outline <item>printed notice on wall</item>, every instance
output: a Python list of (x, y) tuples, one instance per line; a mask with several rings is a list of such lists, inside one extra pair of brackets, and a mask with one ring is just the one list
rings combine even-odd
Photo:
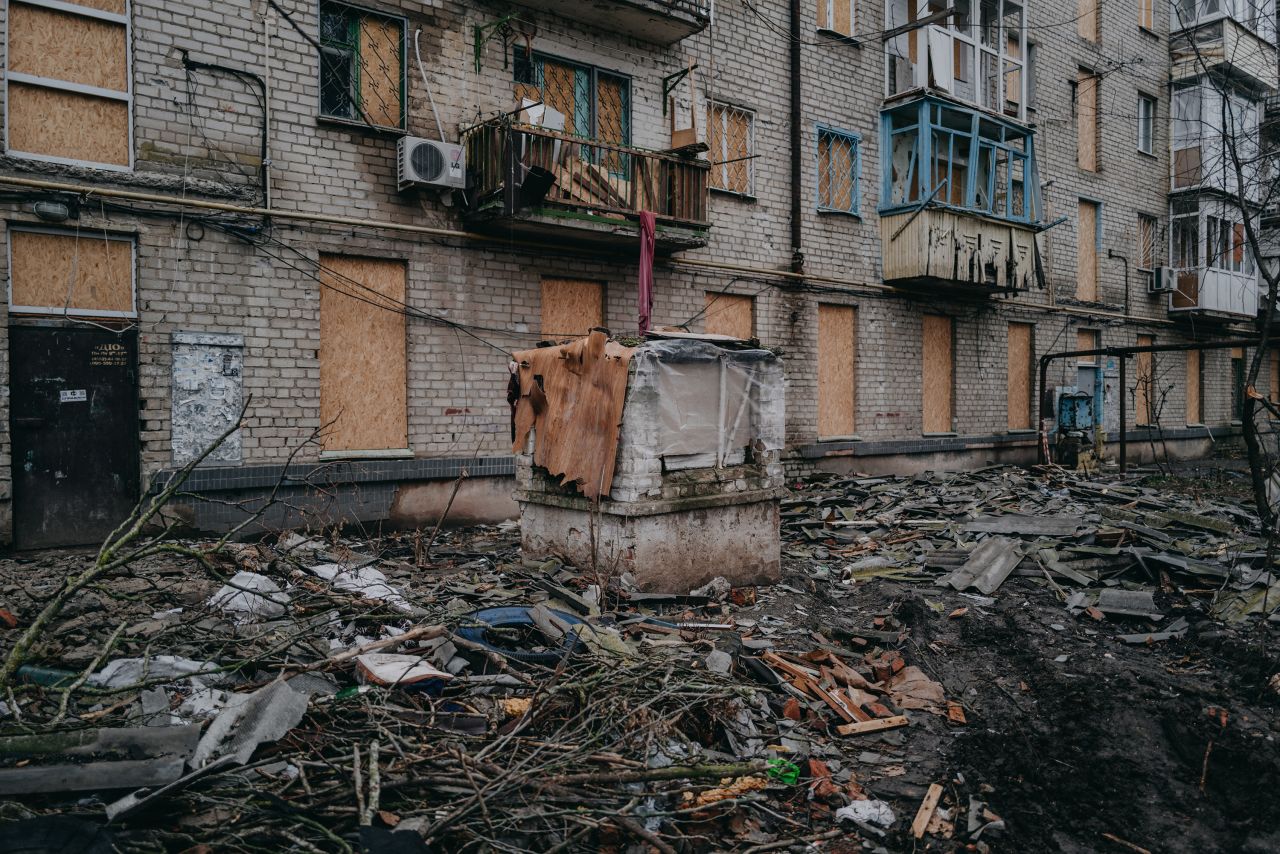
[[(197, 457), (237, 420), (242, 403), (243, 339), (238, 335), (199, 333), (174, 333), (172, 345), (172, 415), (171, 438), (174, 464), (184, 464)], [(206, 463), (236, 463), (242, 460), (242, 443), (240, 431), (236, 430), (206, 458)]]
[(87, 391), (83, 389), (60, 390), (60, 403), (87, 402)]
[(90, 366), (95, 367), (128, 367), (128, 351), (124, 345), (119, 343), (102, 343), (94, 346), (90, 354)]

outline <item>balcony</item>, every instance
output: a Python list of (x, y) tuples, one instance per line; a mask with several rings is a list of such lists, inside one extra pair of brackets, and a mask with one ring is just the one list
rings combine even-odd
[(609, 31), (659, 45), (670, 46), (707, 28), (711, 18), (711, 0), (517, 0), (520, 4), (529, 8), (550, 13)]
[(1033, 134), (1028, 127), (930, 95), (889, 106), (882, 113), (883, 166), (880, 220), (884, 280), (893, 284), (955, 287), (975, 293), (1023, 290), (1035, 282), (1035, 237), (1040, 206)]
[(1008, 292), (1028, 289), (1035, 283), (1035, 231), (1028, 226), (973, 216), (949, 210), (933, 208), (916, 212), (884, 215), (879, 219), (883, 261), (883, 277), (886, 283), (902, 286), (959, 287), (972, 292)]
[(634, 248), (638, 239), (640, 211), (656, 214), (656, 250), (666, 253), (706, 246), (709, 227), (707, 206), (708, 162), (576, 137), (545, 128), (495, 120), (478, 126), (464, 134), (468, 172), (469, 208), (464, 217), (469, 228), (538, 241), (558, 242), (599, 249)]
[(1226, 322), (1242, 322), (1256, 319), (1259, 309), (1258, 275), (1235, 272), (1223, 269), (1202, 267), (1198, 268), (1178, 268), (1176, 290), (1169, 295), (1169, 312), (1171, 318), (1217, 319)]
[(1218, 72), (1252, 86), (1274, 89), (1280, 85), (1273, 31), (1261, 30), (1265, 34), (1270, 33), (1271, 42), (1229, 17), (1220, 17), (1213, 20), (1197, 22), (1170, 36), (1171, 79), (1175, 81), (1197, 77), (1210, 72)]

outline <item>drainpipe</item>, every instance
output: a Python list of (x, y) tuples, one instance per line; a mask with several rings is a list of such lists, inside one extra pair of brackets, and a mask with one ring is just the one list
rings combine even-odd
[(801, 26), (801, 0), (790, 0), (790, 127), (791, 181), (791, 204), (790, 208), (791, 228), (792, 272), (803, 273), (804, 259), (802, 236), (802, 145)]

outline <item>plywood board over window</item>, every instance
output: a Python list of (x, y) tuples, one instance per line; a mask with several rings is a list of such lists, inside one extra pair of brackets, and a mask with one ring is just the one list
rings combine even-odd
[[(1134, 397), (1135, 425), (1148, 426), (1154, 424), (1155, 380), (1153, 354), (1149, 352), (1140, 352), (1135, 355), (1135, 386)], [(1154, 338), (1149, 335), (1137, 335), (1136, 346), (1150, 346), (1154, 344)]]
[(925, 315), (923, 319), (922, 374), (923, 433), (946, 433), (953, 431), (954, 407), (954, 363), (953, 320), (947, 316)]
[(1098, 300), (1098, 220), (1099, 212), (1097, 203), (1080, 199), (1078, 206), (1077, 233), (1077, 283), (1076, 298), (1081, 301), (1094, 302)]
[(1078, 35), (1086, 40), (1095, 42), (1099, 40), (1099, 0), (1077, 0), (1077, 27)]
[(551, 278), (543, 278), (541, 284), (541, 334), (543, 338), (557, 340), (585, 336), (592, 327), (604, 326), (604, 283), (599, 281)]
[(65, 232), (11, 228), (9, 234), (10, 266), (10, 312), (16, 314), (47, 314), (106, 317), (136, 317), (134, 290), (134, 243), (130, 237), (76, 234)]
[(1008, 373), (1007, 396), (1007, 426), (1010, 431), (1031, 429), (1032, 424), (1033, 366), (1033, 324), (1012, 322), (1008, 327), (1008, 348), (1007, 361)]
[(8, 47), (6, 146), (10, 153), (31, 158), (123, 169), (132, 164), (131, 115), (132, 94), (129, 55), (129, 22), (125, 0), (84, 0), (49, 4), (16, 0), (9, 4)]
[(1202, 352), (1197, 350), (1189, 350), (1186, 354), (1186, 411), (1185, 415), (1187, 424), (1203, 424), (1202, 365)]
[(403, 261), (322, 254), (320, 258), (320, 412), (322, 425), (327, 425), (323, 438), (323, 451), (330, 453), (407, 450), (407, 354), (406, 319), (403, 308), (406, 292), (406, 265)]
[(751, 339), (754, 335), (754, 299), (750, 296), (711, 292), (706, 292), (705, 297), (704, 322), (705, 332), (709, 334), (727, 335), (743, 339)]
[(398, 127), (403, 125), (402, 104), (404, 23), (400, 20), (370, 16), (361, 16), (359, 23), (360, 102), (367, 120), (379, 126)]
[[(1082, 329), (1078, 329), (1076, 335), (1076, 349), (1080, 351), (1095, 350), (1100, 348), (1099, 338), (1099, 334), (1096, 330)], [(1091, 355), (1079, 357), (1078, 364), (1094, 365), (1098, 363), (1100, 357)]]
[(856, 379), (856, 310), (850, 306), (819, 304), (818, 309), (818, 432), (820, 439), (847, 438), (853, 436), (855, 429)]
[(1088, 171), (1098, 171), (1098, 144), (1099, 132), (1098, 117), (1100, 76), (1081, 69), (1077, 75), (1076, 100), (1077, 140), (1077, 156), (1079, 168)]

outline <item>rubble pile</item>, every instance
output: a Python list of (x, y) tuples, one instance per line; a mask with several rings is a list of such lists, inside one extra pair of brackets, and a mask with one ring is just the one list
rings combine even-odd
[[(956, 667), (955, 626), (977, 638), (1010, 593), (1049, 596), (1061, 616), (1048, 635), (1065, 639), (1075, 626), (1091, 647), (1103, 638), (1135, 654), (1178, 642), (1204, 625), (1269, 619), (1280, 601), (1252, 513), (1241, 505), (1128, 483), (1084, 480), (1060, 471), (995, 470), (899, 479), (821, 476), (797, 484), (783, 506), (784, 581), (769, 588), (733, 588), (721, 578), (689, 593), (642, 593), (626, 573), (524, 557), (513, 525), (445, 533), (427, 557), (413, 535), (341, 540), (285, 534), (269, 542), (228, 546), (209, 571), (188, 560), (155, 556), (73, 599), (22, 668), (0, 711), (0, 835), (35, 850), (561, 851), (830, 850), (997, 850), (1022, 830), (1003, 805), (1020, 810), (1015, 790), (979, 779), (951, 754), (995, 726), (980, 688), (1027, 696), (1037, 687), (999, 673), (984, 683)], [(5, 644), (83, 555), (63, 552), (0, 563)]]

